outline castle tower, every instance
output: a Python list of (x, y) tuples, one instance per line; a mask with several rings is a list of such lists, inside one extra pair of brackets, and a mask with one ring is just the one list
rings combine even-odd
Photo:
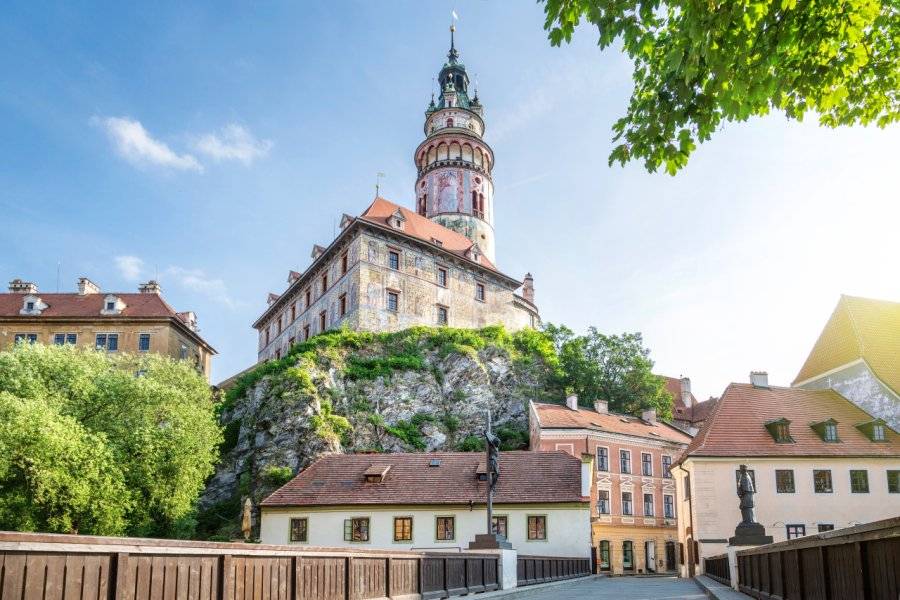
[(484, 129), (483, 108), (479, 101), (476, 88), (472, 97), (469, 96), (469, 78), (454, 45), (455, 27), (451, 26), (451, 45), (447, 61), (438, 74), (440, 93), (436, 103), (433, 95), (426, 113), (424, 131), (426, 138), (417, 148), (414, 157), (418, 174), (415, 188), (416, 208), (418, 213), (469, 238), (491, 262), (496, 264), (493, 219), (493, 185), (491, 175), (494, 162), (493, 150), (483, 140)]

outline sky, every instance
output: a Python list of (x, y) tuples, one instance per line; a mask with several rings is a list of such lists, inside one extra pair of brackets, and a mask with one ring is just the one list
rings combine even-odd
[(140, 281), (157, 278), (170, 305), (197, 312), (202, 334), (220, 352), (213, 362), (214, 383), (254, 363), (257, 338), (250, 325), (265, 307), (266, 295), (285, 289), (288, 270), (308, 267), (312, 245), (330, 243), (342, 213), (360, 214), (373, 199), (376, 173), (384, 172), (380, 195), (412, 208), (415, 173), (412, 154), (419, 141), (433, 80), (447, 55), (451, 9), (459, 14), (456, 43), (485, 107), (486, 141), (495, 149), (495, 221), (498, 265), (513, 277), (532, 271), (542, 319), (583, 331), (591, 325), (606, 333), (640, 331), (660, 374), (691, 377), (696, 397), (718, 396), (730, 381), (747, 381), (750, 370), (768, 370), (772, 384), (790, 384), (842, 293), (899, 301), (900, 127), (821, 129), (812, 118), (800, 124), (776, 114), (722, 127), (677, 176), (647, 173), (640, 164), (608, 167), (612, 123), (624, 113), (630, 92), (631, 65), (616, 46), (600, 52), (592, 29), (581, 26), (570, 45), (553, 49), (546, 40), (540, 3), (467, 0), (426, 2), (210, 3), (5, 3), (0, 30), (0, 280), (35, 280), (43, 291), (74, 290), (77, 277), (88, 276), (105, 290), (133, 291)]

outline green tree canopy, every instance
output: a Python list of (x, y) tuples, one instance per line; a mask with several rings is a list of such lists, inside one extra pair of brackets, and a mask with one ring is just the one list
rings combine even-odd
[(598, 27), (601, 49), (620, 39), (634, 66), (634, 88), (625, 116), (616, 122), (609, 163), (639, 159), (651, 173), (662, 166), (672, 175), (685, 165), (696, 144), (708, 140), (723, 121), (743, 121), (776, 109), (799, 121), (808, 110), (818, 114), (820, 123), (830, 127), (873, 123), (883, 127), (900, 119), (900, 2), (893, 0), (771, 0), (539, 0), (545, 2), (546, 27), (552, 45), (570, 41), (577, 25), (584, 19)]
[(596, 400), (607, 400), (611, 411), (637, 415), (643, 410), (655, 409), (660, 418), (668, 419), (672, 418), (672, 398), (665, 388), (664, 380), (652, 373), (653, 363), (649, 356), (649, 349), (644, 348), (641, 333), (626, 333), (619, 335), (604, 335), (591, 326), (586, 335), (578, 336), (567, 327), (548, 324), (544, 329), (553, 339), (558, 350), (562, 372), (563, 384), (568, 392), (577, 393), (581, 402), (590, 403)]
[(125, 354), (113, 355), (66, 346), (21, 345), (0, 354), (0, 528), (105, 534), (172, 536), (190, 514), (207, 476), (212, 473), (221, 436), (208, 383), (187, 363), (152, 354), (137, 356)]

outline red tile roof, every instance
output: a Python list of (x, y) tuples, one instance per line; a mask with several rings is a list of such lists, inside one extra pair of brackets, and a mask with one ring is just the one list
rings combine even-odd
[[(834, 390), (810, 390), (780, 387), (760, 388), (747, 384), (732, 383), (728, 386), (705, 424), (686, 450), (680, 461), (690, 456), (900, 456), (900, 435), (886, 428), (887, 442), (873, 442), (854, 426), (874, 419)], [(764, 423), (784, 417), (790, 421), (790, 434), (795, 443), (776, 443), (766, 428)], [(824, 442), (810, 426), (830, 418), (837, 420), (839, 443)]]
[(534, 403), (535, 410), (538, 416), (539, 424), (542, 429), (554, 428), (569, 429), (593, 429), (598, 431), (628, 435), (683, 444), (687, 444), (691, 441), (691, 437), (680, 429), (662, 422), (651, 424), (636, 417), (612, 413), (602, 414), (590, 409), (580, 408), (576, 411), (571, 409), (564, 405), (539, 403)]
[(681, 379), (666, 376), (662, 376), (667, 390), (673, 397), (673, 419), (693, 423), (700, 423), (705, 420), (715, 405), (716, 399), (712, 398), (703, 402), (698, 402), (695, 396), (691, 392), (690, 397), (691, 404), (686, 406), (683, 401), (681, 391)]
[[(474, 243), (466, 237), (431, 220), (378, 196), (373, 202), (363, 213), (360, 218), (389, 228), (388, 219), (399, 209), (406, 221), (404, 226), (403, 233), (432, 244), (437, 239), (441, 248), (466, 259), (466, 253)], [(482, 254), (478, 261), (482, 266), (497, 271), (496, 267)]]
[[(263, 507), (332, 505), (462, 504), (483, 503), (486, 497), (486, 482), (476, 480), (478, 465), (484, 462), (484, 453), (451, 452), (447, 453), (337, 454), (324, 456), (302, 471), (291, 481), (262, 501)], [(494, 497), (496, 504), (583, 502), (589, 500), (581, 495), (581, 461), (564, 452), (509, 451), (500, 453), (500, 475)], [(366, 483), (364, 475), (371, 467), (390, 467), (382, 483)], [(433, 461), (439, 461), (440, 466), (429, 466)]]
[[(41, 311), (40, 317), (89, 317), (102, 318), (101, 311), (104, 307), (104, 299), (109, 294), (121, 299), (127, 305), (118, 316), (124, 318), (162, 318), (177, 317), (176, 311), (157, 293), (130, 293), (103, 292), (95, 294), (61, 293), (41, 293), (33, 294), (49, 307)], [(23, 300), (26, 294), (18, 293), (0, 293), (0, 318), (14, 317), (35, 318), (31, 316), (20, 315), (19, 311), (23, 308)]]

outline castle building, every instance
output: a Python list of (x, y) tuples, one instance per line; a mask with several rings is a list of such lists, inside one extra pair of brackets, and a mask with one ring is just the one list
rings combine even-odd
[(342, 215), (339, 235), (326, 247), (314, 245), (311, 265), (302, 273), (289, 271), (287, 289), (281, 294), (269, 293), (267, 307), (253, 325), (258, 332), (258, 361), (282, 357), (293, 344), (330, 329), (343, 327), (364, 331), (394, 331), (417, 325), (477, 328), (500, 323), (512, 331), (541, 324), (534, 299), (533, 277), (528, 273), (522, 281), (501, 272), (496, 266), (492, 177), (493, 151), (483, 139), (485, 125), (477, 91), (469, 98), (469, 78), (456, 50), (451, 28), (451, 47), (446, 61), (439, 73), (440, 93), (425, 110), (425, 139), (414, 152), (417, 174), (414, 211), (378, 196), (360, 216)]
[(123, 352), (139, 354), (151, 352), (190, 361), (208, 378), (211, 360), (216, 351), (200, 334), (195, 313), (191, 311), (177, 312), (162, 298), (160, 285), (153, 280), (140, 285), (137, 293), (101, 291), (100, 287), (84, 276), (78, 279), (77, 292), (61, 293), (42, 293), (35, 283), (14, 278), (9, 284), (8, 293), (0, 293), (0, 350), (5, 350), (17, 343), (38, 343), (87, 347), (112, 353)]

